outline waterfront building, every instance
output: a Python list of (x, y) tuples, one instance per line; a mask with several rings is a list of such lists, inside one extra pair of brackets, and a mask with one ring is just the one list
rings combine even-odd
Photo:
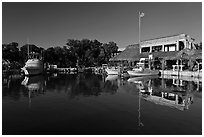
[[(110, 59), (111, 62), (116, 62), (124, 65), (125, 66), (133, 67), (138, 63), (141, 58), (144, 58), (150, 61), (149, 67), (150, 69), (167, 70), (172, 70), (168, 72), (166, 71), (162, 71), (162, 74), (171, 74), (178, 75), (184, 71), (184, 70), (199, 71), (199, 73), (193, 74), (189, 74), (192, 76), (202, 76), (202, 72), (201, 74), (202, 68), (202, 50), (197, 50), (195, 44), (195, 39), (191, 38), (189, 35), (185, 34), (177, 34), (179, 35), (175, 35), (163, 37), (141, 41), (140, 45), (138, 44), (130, 45), (122, 52), (118, 55)], [(189, 75), (186, 71), (184, 75)]]
[(194, 39), (189, 36), (190, 35), (184, 34), (177, 34), (179, 35), (175, 35), (163, 37), (152, 39), (141, 41), (140, 46), (140, 53), (147, 52), (151, 53), (156, 52), (165, 52), (176, 51), (180, 51), (186, 48), (191, 49), (195, 49), (195, 44)]

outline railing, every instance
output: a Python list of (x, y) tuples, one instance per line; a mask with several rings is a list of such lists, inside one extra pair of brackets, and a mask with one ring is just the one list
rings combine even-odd
[(173, 71), (183, 71), (183, 69), (184, 65), (172, 65), (173, 67)]

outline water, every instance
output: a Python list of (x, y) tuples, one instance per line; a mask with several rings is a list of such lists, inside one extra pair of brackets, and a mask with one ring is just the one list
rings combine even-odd
[(89, 134), (99, 135), (103, 134), (107, 135), (112, 134), (116, 135), (125, 134), (140, 134), (148, 135), (161, 134), (165, 135), (186, 134), (202, 134), (202, 86), (201, 81), (190, 81), (153, 77), (139, 78), (121, 79), (114, 76), (104, 77), (100, 75), (81, 74), (77, 75), (71, 75), (36, 76), (29, 78), (24, 77), (20, 78), (7, 79), (3, 79), (2, 106), (2, 133), (11, 135), (16, 134), (41, 134), (54, 135), (63, 134), (74, 135)]

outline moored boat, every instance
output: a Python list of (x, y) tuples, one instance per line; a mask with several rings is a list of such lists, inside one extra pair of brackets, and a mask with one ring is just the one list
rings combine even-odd
[(26, 62), (24, 67), (21, 69), (24, 71), (25, 75), (35, 75), (42, 74), (43, 72), (43, 63), (42, 59), (38, 53), (31, 53), (28, 58), (27, 62)]
[(112, 81), (117, 79), (118, 77), (118, 75), (108, 75), (105, 79), (105, 81)]
[(157, 70), (144, 69), (140, 71), (136, 70), (130, 70), (126, 72), (131, 76), (150, 76), (159, 75), (159, 71)]
[(108, 75), (118, 75), (119, 73), (119, 69), (117, 68), (112, 68), (114, 67), (110, 68), (106, 68), (105, 71), (106, 71)]
[(136, 67), (131, 70), (128, 70), (127, 73), (131, 76), (150, 76), (159, 75), (160, 71), (159, 73), (159, 70), (152, 70), (148, 68), (150, 68), (149, 65), (149, 59), (145, 58), (140, 58), (140, 60), (137, 64)]

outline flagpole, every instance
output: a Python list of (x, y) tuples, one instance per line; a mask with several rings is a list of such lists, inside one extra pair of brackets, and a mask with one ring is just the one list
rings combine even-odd
[[(138, 127), (140, 127), (140, 91), (139, 89), (138, 95), (138, 99), (139, 103), (137, 104), (139, 104), (138, 111), (139, 115), (138, 113)], [(139, 44), (140, 54), (141, 52), (140, 39), (140, 24), (141, 26), (140, 22), (141, 24), (140, 19), (140, 10), (139, 13)]]
[(140, 12), (139, 10), (139, 44), (140, 54), (141, 52), (140, 39), (140, 33), (141, 29), (140, 31), (141, 27), (141, 23)]

